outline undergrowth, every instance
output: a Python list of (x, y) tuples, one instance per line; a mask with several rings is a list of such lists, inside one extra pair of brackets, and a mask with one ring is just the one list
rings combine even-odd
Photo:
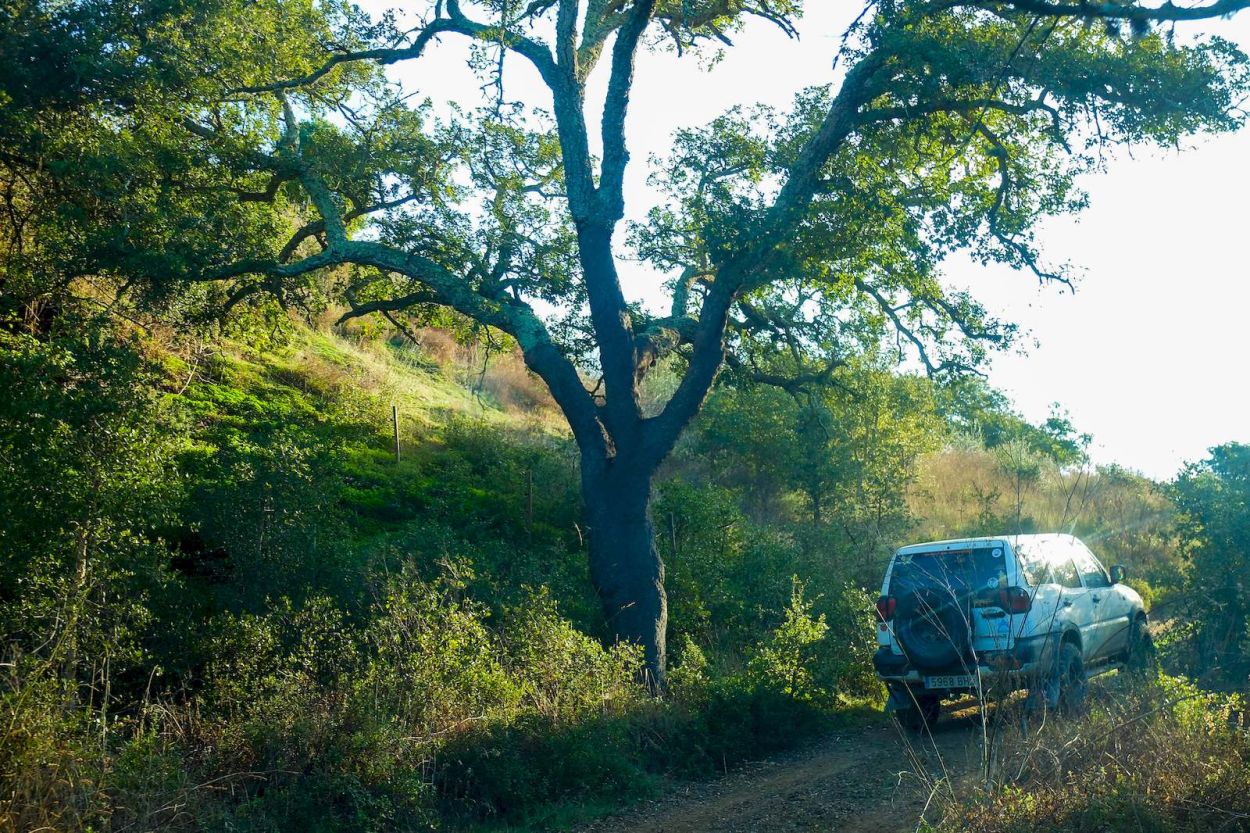
[[(398, 343), (350, 340), (296, 327), (285, 341), (254, 349), (227, 342), (192, 355), (108, 332), (43, 339), (3, 332), (1, 368), (9, 395), (0, 405), (3, 651), (0, 670), (0, 830), (96, 830), (381, 831), (506, 825), (545, 829), (655, 793), (668, 779), (703, 777), (818, 734), (849, 706), (879, 698), (868, 664), (869, 597), (827, 569), (812, 594), (793, 576), (806, 560), (798, 543), (748, 520), (731, 501), (702, 513), (713, 487), (672, 483), (662, 498), (681, 552), (672, 569), (679, 586), (705, 588), (697, 610), (675, 616), (673, 687), (659, 700), (640, 687), (638, 651), (602, 642), (606, 630), (586, 572), (575, 452), (512, 368), (485, 386)], [(391, 404), (400, 414), (399, 460), (392, 442)]]
[(1097, 687), (1086, 715), (1078, 720), (1053, 719), (1025, 734), (1010, 734), (1003, 747), (993, 782), (987, 787), (955, 789), (940, 830), (979, 833), (1023, 833), (1040, 830), (1062, 833), (1212, 833), (1250, 828), (1250, 729), (1245, 720), (1247, 703), (1242, 696), (1204, 692), (1184, 678), (1164, 675), (1147, 680), (1125, 675), (1112, 677)]

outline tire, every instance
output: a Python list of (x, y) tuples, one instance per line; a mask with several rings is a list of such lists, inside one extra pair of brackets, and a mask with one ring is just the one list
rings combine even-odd
[(1129, 673), (1140, 676), (1150, 675), (1157, 667), (1156, 650), (1144, 615), (1134, 618), (1130, 627), (1129, 638), (1124, 660), (1126, 669)]
[(1084, 713), (1088, 681), (1081, 651), (1073, 642), (1064, 642), (1061, 647), (1057, 668), (1059, 692), (1059, 712), (1068, 716), (1077, 716)]

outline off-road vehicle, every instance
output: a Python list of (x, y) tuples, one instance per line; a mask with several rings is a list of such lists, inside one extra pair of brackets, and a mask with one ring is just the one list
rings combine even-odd
[(1152, 650), (1141, 596), (1124, 583), (1125, 569), (1117, 564), (1108, 572), (1083, 542), (1070, 535), (1048, 534), (949, 540), (905, 546), (895, 553), (887, 569), (878, 603), (878, 646), (873, 665), (890, 692), (887, 708), (914, 729), (936, 722), (943, 700), (991, 690), (997, 695), (1028, 688), (1030, 705), (1076, 711), (1082, 708), (1089, 675), (1118, 667), (1146, 667)]

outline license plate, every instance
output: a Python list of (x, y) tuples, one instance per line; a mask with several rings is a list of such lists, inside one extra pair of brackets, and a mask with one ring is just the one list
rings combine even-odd
[(977, 688), (977, 679), (976, 675), (939, 675), (925, 677), (925, 685), (926, 689), (971, 688)]

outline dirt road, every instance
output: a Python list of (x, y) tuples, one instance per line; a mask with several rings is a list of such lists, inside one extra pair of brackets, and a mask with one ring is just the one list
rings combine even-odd
[(802, 752), (754, 764), (715, 782), (693, 785), (657, 801), (583, 827), (582, 833), (743, 833), (754, 831), (845, 833), (912, 833), (929, 798), (931, 779), (945, 775), (960, 782), (977, 770), (979, 729), (973, 717), (963, 714), (955, 718), (946, 716), (928, 741), (912, 738), (910, 754), (904, 737), (890, 725), (837, 732)]

